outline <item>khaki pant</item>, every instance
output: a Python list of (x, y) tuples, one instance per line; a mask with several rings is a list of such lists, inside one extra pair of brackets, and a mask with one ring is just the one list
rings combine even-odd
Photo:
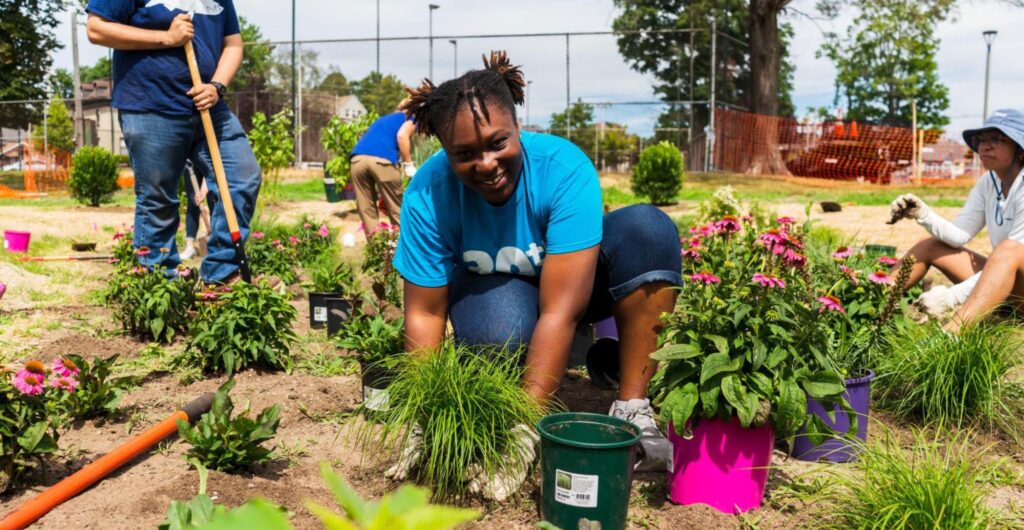
[(385, 159), (366, 155), (356, 155), (351, 160), (350, 172), (356, 196), (357, 209), (367, 234), (374, 232), (379, 224), (379, 211), (377, 205), (378, 197), (382, 198), (392, 225), (399, 225), (399, 221), (402, 196), (402, 176), (399, 168)]

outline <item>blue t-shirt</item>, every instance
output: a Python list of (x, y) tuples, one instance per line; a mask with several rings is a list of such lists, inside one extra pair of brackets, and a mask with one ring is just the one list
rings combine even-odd
[[(90, 13), (113, 22), (151, 30), (167, 30), (177, 15), (194, 11), (193, 21), (195, 32), (193, 44), (201, 77), (204, 82), (210, 82), (222, 52), (224, 37), (240, 33), (239, 23), (232, 0), (89, 0), (86, 10)], [(186, 94), (193, 86), (183, 47), (151, 50), (113, 50), (113, 106), (121, 110), (151, 112), (175, 115), (190, 115), (195, 112), (195, 104)]]
[(521, 137), (523, 152), (523, 167), (513, 195), (502, 206), (494, 206), (464, 185), (452, 171), (444, 151), (438, 152), (422, 165), (403, 196), (401, 228), (394, 264), (403, 277), (413, 284), (425, 287), (439, 287), (449, 284), (456, 269), (460, 267), (480, 274), (499, 272), (531, 277), (539, 277), (545, 255), (567, 253), (588, 248), (601, 243), (603, 209), (599, 179), (593, 164), (577, 146), (562, 138), (538, 133), (522, 132)]
[(398, 132), (407, 119), (406, 115), (402, 112), (396, 112), (381, 117), (374, 121), (354, 147), (351, 156), (362, 155), (374, 156), (388, 160), (393, 164), (397, 164), (399, 156), (397, 137)]

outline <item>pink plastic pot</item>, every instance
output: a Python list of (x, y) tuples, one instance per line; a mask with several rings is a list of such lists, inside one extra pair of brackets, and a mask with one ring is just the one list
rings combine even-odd
[(692, 438), (686, 439), (677, 435), (670, 423), (668, 437), (673, 446), (673, 467), (667, 478), (669, 500), (678, 504), (706, 504), (723, 513), (736, 514), (760, 507), (762, 503), (774, 441), (774, 434), (769, 426), (747, 430), (741, 427), (738, 419), (734, 418), (727, 422), (716, 419), (702, 419), (696, 422)]
[(27, 252), (28, 250), (31, 233), (18, 231), (4, 230), (4, 249), (10, 252)]

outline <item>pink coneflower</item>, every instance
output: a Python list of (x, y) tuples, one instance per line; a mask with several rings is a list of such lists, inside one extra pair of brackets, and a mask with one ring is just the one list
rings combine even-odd
[(251, 237), (255, 239), (261, 239), (265, 236), (264, 232), (259, 231), (255, 231), (251, 233)]
[(766, 247), (771, 247), (785, 243), (788, 239), (785, 234), (785, 233), (778, 229), (770, 229), (756, 238), (758, 243)]
[(877, 262), (882, 265), (888, 266), (890, 267), (895, 265), (899, 262), (896, 258), (889, 256), (881, 256), (877, 258)]
[(690, 247), (692, 248), (682, 249), (681, 252), (681, 257), (691, 259), (696, 261), (701, 259), (701, 254), (698, 247)]
[(725, 215), (720, 221), (715, 222), (714, 227), (716, 231), (727, 233), (737, 232), (742, 228), (737, 217), (732, 215)]
[(378, 226), (377, 230), (381, 230), (392, 231), (396, 229), (397, 227), (385, 222), (381, 222)]
[(871, 273), (868, 277), (869, 280), (875, 283), (888, 285), (894, 283), (894, 278), (888, 272), (881, 270), (876, 270), (875, 272)]
[(298, 244), (300, 240), (295, 236), (289, 236), (288, 239), (289, 243), (294, 244)]
[(328, 237), (329, 235), (329, 231), (327, 226), (325, 225), (321, 225), (318, 230), (318, 235), (321, 237)]
[(59, 376), (57, 377), (52, 377), (50, 381), (50, 386), (60, 389), (70, 393), (80, 384), (76, 379), (69, 377)]
[(308, 229), (312, 226), (310, 223), (306, 222), (302, 225), (304, 229)]
[(282, 243), (280, 239), (275, 239), (271, 241), (271, 244), (275, 246), (280, 247), (282, 246)]
[(838, 248), (835, 252), (833, 252), (831, 256), (835, 259), (839, 259), (840, 260), (845, 259), (852, 255), (853, 252), (851, 248), (844, 246)]
[(151, 253), (150, 248), (147, 246), (141, 246), (135, 251), (136, 255), (141, 257), (147, 255)]
[(755, 273), (752, 278), (754, 282), (758, 283), (763, 287), (776, 288), (774, 287), (786, 288), (786, 284), (783, 279), (761, 273)]
[(720, 283), (720, 279), (712, 273), (705, 271), (701, 271), (703, 272), (696, 273), (689, 276), (690, 280), (696, 283), (712, 284), (716, 284)]
[(56, 357), (51, 364), (51, 371), (55, 374), (62, 377), (70, 377), (79, 374), (80, 370), (78, 366), (69, 358), (65, 357)]
[(742, 216), (741, 220), (745, 223), (753, 223), (755, 219), (752, 215), (748, 214), (743, 216)]
[(26, 363), (24, 368), (16, 373), (13, 379), (14, 386), (21, 392), (28, 395), (37, 395), (42, 393), (45, 389), (44, 385), (46, 372), (45, 367), (42, 362), (35, 360), (31, 360)]
[(833, 311), (837, 311), (844, 314), (847, 312), (838, 298), (828, 295), (817, 297), (817, 301), (821, 302), (822, 306), (819, 310), (819, 312), (823, 312), (827, 310)]
[(689, 247), (694, 248), (700, 247), (702, 240), (700, 237), (693, 237), (689, 239), (688, 244)]
[(793, 224), (796, 222), (796, 219), (788, 216), (783, 216), (776, 219), (776, 223), (780, 225), (785, 226)]
[(801, 267), (805, 265), (806, 261), (806, 257), (798, 253), (792, 249), (787, 248), (783, 255), (783, 259), (789, 264), (796, 267)]
[(217, 299), (218, 295), (216, 292), (207, 290), (209, 291), (204, 291), (201, 295), (202, 300), (207, 301), (212, 301)]
[(136, 275), (144, 274), (148, 271), (147, 270), (144, 266), (134, 266), (130, 271), (131, 274)]
[(178, 277), (185, 279), (189, 278), (191, 274), (191, 269), (185, 266), (179, 266), (178, 269)]
[(113, 236), (113, 240), (117, 241), (125, 237), (125, 234), (121, 232), (115, 232)]
[(840, 266), (841, 271), (847, 275), (851, 281), (851, 283), (855, 286), (859, 285), (858, 276), (860, 275), (860, 271), (851, 268), (845, 265)]

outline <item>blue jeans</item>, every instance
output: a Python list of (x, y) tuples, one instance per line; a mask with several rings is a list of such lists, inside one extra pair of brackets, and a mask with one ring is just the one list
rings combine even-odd
[[(603, 232), (593, 290), (583, 322), (594, 323), (612, 316), (613, 303), (648, 283), (661, 282), (681, 286), (681, 261), (678, 229), (665, 213), (650, 205), (633, 205), (604, 215)], [(539, 279), (506, 274), (481, 275), (460, 270), (451, 284), (449, 299), (449, 313), (456, 339), (468, 345), (507, 345), (512, 349), (528, 346), (539, 315)]]
[[(208, 253), (202, 263), (200, 274), (205, 281), (221, 281), (235, 272), (238, 266), (217, 184), (199, 113), (188, 116), (173, 116), (150, 112), (120, 111), (119, 118), (135, 178), (136, 204), (134, 246), (148, 246), (152, 252), (141, 261), (149, 267), (162, 266), (171, 270), (180, 263), (175, 238), (179, 222), (179, 204), (177, 184), (184, 170), (186, 160), (191, 160), (198, 174), (208, 178), (209, 202), (212, 206), (211, 213), (212, 232), (208, 242)], [(238, 120), (225, 104), (220, 103), (210, 111), (242, 238), (247, 239), (250, 220), (255, 208), (261, 181), (261, 171), (247, 138)]]

